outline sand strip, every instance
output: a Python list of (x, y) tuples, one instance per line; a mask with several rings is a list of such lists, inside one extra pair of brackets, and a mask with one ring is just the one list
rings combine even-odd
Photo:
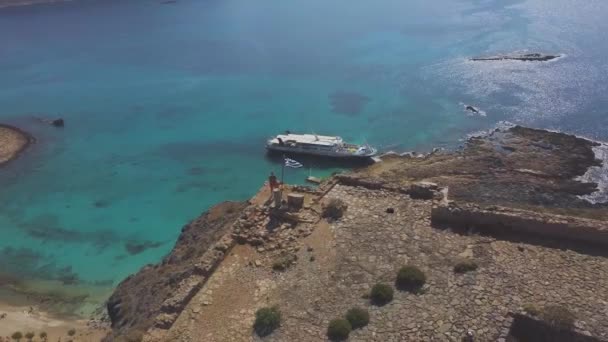
[(15, 127), (3, 124), (0, 124), (0, 166), (18, 157), (34, 140), (29, 134)]
[[(107, 333), (107, 328), (95, 328), (87, 325), (88, 321), (86, 320), (59, 318), (42, 311), (33, 306), (12, 306), (4, 303), (0, 303), (0, 341), (13, 341), (9, 338), (16, 332), (20, 332), (24, 335), (31, 332), (36, 336), (32, 341), (42, 341), (39, 334), (45, 332), (49, 341), (67, 340), (99, 342)], [(73, 329), (73, 336), (69, 335)]]

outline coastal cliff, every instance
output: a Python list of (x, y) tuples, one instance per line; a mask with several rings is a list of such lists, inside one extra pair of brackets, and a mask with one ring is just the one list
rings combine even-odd
[[(586, 201), (585, 196), (600, 191), (595, 180), (583, 177), (592, 168), (601, 167), (605, 161), (597, 159), (594, 150), (602, 145), (576, 136), (516, 126), (469, 139), (462, 150), (446, 153), (385, 155), (382, 162), (355, 172), (333, 176), (316, 189), (288, 186), (284, 192), (304, 198), (302, 206), (273, 208), (262, 203), (232, 203), (219, 205), (185, 227), (173, 251), (159, 265), (146, 267), (120, 284), (107, 304), (114, 332), (106, 340), (183, 341), (257, 341), (252, 328), (257, 308), (279, 306), (284, 321), (267, 339), (271, 341), (326, 341), (327, 323), (355, 306), (369, 311), (370, 325), (350, 333), (358, 340), (436, 340), (444, 338), (458, 340), (472, 330), (479, 340), (505, 340), (520, 333), (521, 317), (532, 317), (525, 323), (552, 341), (580, 340), (599, 341), (608, 339), (608, 325), (602, 320), (608, 295), (608, 258), (604, 250), (608, 242), (608, 205)], [(398, 290), (389, 305), (376, 305), (368, 293), (376, 283), (394, 284), (398, 269), (405, 265), (417, 265), (426, 276), (426, 284), (417, 294)], [(575, 323), (563, 333), (545, 325), (527, 310), (534, 306), (551, 307), (557, 305), (573, 313)], [(465, 275), (454, 271), (462, 259), (476, 267)], [(327, 215), (327, 209), (336, 199), (342, 202), (340, 214)]]
[(159, 263), (155, 265), (149, 265), (120, 283), (108, 301), (107, 308), (112, 324), (114, 334), (106, 338), (110, 341), (115, 340), (117, 336), (127, 337), (132, 336), (139, 336), (153, 326), (158, 315), (164, 312), (173, 313), (175, 309), (163, 307), (165, 300), (172, 297), (185, 279), (199, 275), (204, 276), (205, 271), (200, 269), (201, 260), (210, 248), (227, 233), (231, 224), (246, 206), (246, 203), (234, 202), (225, 202), (210, 208), (207, 212), (183, 227), (180, 235), (172, 251)]

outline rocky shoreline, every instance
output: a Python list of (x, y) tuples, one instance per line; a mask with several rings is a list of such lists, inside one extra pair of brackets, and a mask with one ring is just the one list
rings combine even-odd
[[(172, 252), (160, 264), (147, 266), (121, 283), (107, 303), (113, 330), (107, 341), (141, 338), (145, 341), (163, 341), (169, 339), (197, 341), (204, 335), (206, 341), (253, 341), (251, 326), (255, 309), (265, 305), (278, 304), (288, 319), (269, 340), (324, 340), (326, 323), (351, 305), (368, 306), (362, 298), (375, 281), (390, 281), (392, 271), (406, 263), (415, 263), (424, 269), (432, 280), (427, 294), (415, 297), (401, 295), (386, 309), (369, 307), (374, 323), (354, 335), (360, 340), (458, 340), (469, 329), (473, 329), (481, 340), (506, 340), (524, 305), (565, 304), (577, 314), (576, 333), (608, 339), (608, 327), (600, 319), (602, 308), (593, 303), (607, 302), (608, 260), (597, 248), (572, 245), (568, 234), (552, 234), (551, 229), (585, 229), (589, 240), (607, 233), (608, 205), (587, 202), (581, 197), (597, 191), (597, 184), (580, 178), (590, 168), (602, 165), (592, 152), (597, 143), (570, 135), (521, 127), (493, 131), (486, 137), (471, 138), (462, 150), (452, 153), (437, 152), (420, 157), (389, 155), (382, 162), (350, 174), (334, 176), (315, 190), (290, 186), (285, 191), (305, 197), (303, 207), (279, 210), (267, 206), (268, 192), (265, 188), (249, 202), (220, 204), (184, 228)], [(527, 215), (522, 222), (546, 221), (551, 237), (542, 236), (547, 230), (509, 232), (509, 219), (519, 223), (520, 215)], [(320, 215), (330, 198), (342, 199), (348, 208), (344, 217), (329, 221)], [(462, 277), (451, 275), (453, 261), (463, 257), (475, 259), (481, 269)], [(489, 229), (477, 231), (476, 215), (480, 215)], [(587, 291), (583, 297), (572, 290), (582, 287)], [(515, 285), (522, 276), (530, 286)], [(442, 220), (440, 225), (434, 223), (433, 214)], [(441, 203), (449, 199), (461, 205)], [(445, 206), (446, 210), (435, 210), (436, 206)], [(594, 297), (592, 301), (585, 300), (591, 293)]]
[(31, 145), (34, 141), (34, 138), (29, 134), (16, 127), (0, 123), (0, 166), (9, 162), (15, 159)]

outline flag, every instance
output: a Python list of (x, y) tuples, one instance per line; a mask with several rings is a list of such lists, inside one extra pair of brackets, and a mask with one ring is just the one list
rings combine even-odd
[(285, 166), (293, 168), (300, 168), (304, 166), (300, 163), (294, 160), (289, 158), (285, 158), (284, 163), (285, 161)]

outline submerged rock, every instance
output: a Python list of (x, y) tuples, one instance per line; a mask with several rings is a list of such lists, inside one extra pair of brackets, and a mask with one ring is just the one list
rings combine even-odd
[(65, 124), (64, 119), (60, 118), (56, 118), (58, 119), (51, 120), (50, 124), (53, 126), (58, 127), (64, 127)]
[(480, 112), (479, 111), (477, 108), (470, 105), (467, 105), (465, 108), (465, 110), (471, 111), (471, 112), (476, 114)]

